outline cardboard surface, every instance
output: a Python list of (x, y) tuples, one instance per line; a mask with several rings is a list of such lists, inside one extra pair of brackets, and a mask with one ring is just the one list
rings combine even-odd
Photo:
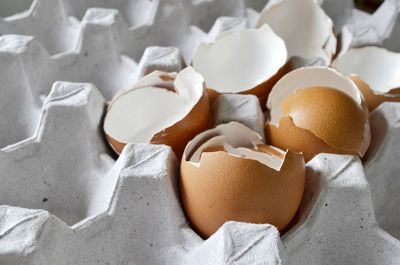
[[(36, 0), (29, 11), (0, 20), (0, 120), (0, 265), (43, 264), (354, 264), (399, 264), (400, 257), (400, 233), (398, 203), (399, 126), (400, 104), (384, 103), (371, 114), (373, 142), (364, 164), (356, 157), (321, 154), (307, 164), (307, 187), (300, 210), (291, 228), (281, 236), (274, 226), (228, 222), (205, 242), (191, 229), (185, 218), (178, 196), (178, 162), (169, 147), (144, 144), (129, 144), (116, 162), (102, 135), (101, 124), (106, 102), (117, 92), (131, 87), (139, 77), (154, 70), (178, 71), (188, 63), (200, 41), (211, 41), (222, 32), (253, 26), (259, 11), (266, 1), (251, 0), (193, 1), (164, 0), (154, 1), (100, 1)], [(361, 44), (379, 44), (394, 50), (398, 48), (398, 1), (387, 0), (374, 15), (365, 14), (343, 1), (319, 1), (341, 31), (343, 40), (342, 50)], [(255, 97), (241, 95), (225, 95), (218, 98), (214, 107), (213, 119), (215, 124), (238, 120), (262, 134), (264, 116)], [(367, 32), (367, 36), (356, 32)], [(362, 31), (366, 27), (372, 31)]]

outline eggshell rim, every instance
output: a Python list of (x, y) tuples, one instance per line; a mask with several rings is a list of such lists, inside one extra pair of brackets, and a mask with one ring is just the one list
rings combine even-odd
[[(190, 159), (198, 149), (202, 147), (206, 142), (213, 138), (220, 136), (227, 135), (223, 132), (229, 132), (230, 129), (235, 133), (246, 133), (248, 137), (252, 135), (253, 138), (247, 143), (254, 146), (259, 145), (266, 145), (263, 141), (262, 137), (258, 133), (254, 131), (242, 124), (238, 122), (229, 122), (231, 123), (221, 124), (214, 128), (210, 129), (199, 134), (195, 137), (187, 144), (182, 156), (182, 161), (189, 163), (197, 168), (201, 167), (203, 156), (207, 154), (208, 152), (201, 153), (199, 161), (197, 162), (190, 161)], [(272, 146), (274, 148), (282, 152), (281, 156), (273, 155), (271, 153), (271, 156), (279, 157), (281, 164), (278, 171), (267, 164), (261, 162), (247, 157), (241, 157), (244, 159), (249, 159), (255, 162), (259, 163), (272, 169), (277, 172), (280, 172), (284, 164), (286, 157), (289, 152), (294, 153), (301, 155), (301, 153), (293, 152), (289, 150), (283, 151), (276, 147)], [(235, 157), (240, 157), (229, 153), (225, 151), (216, 151), (212, 153), (218, 152), (222, 152)], [(246, 140), (247, 136), (242, 139)], [(246, 145), (242, 147), (247, 148)]]
[[(324, 37), (325, 32), (323, 32), (319, 35), (322, 35), (320, 43), (320, 49), (321, 53), (325, 53), (323, 59), (326, 66), (330, 65), (332, 61), (335, 57), (338, 51), (338, 40), (335, 33), (335, 28), (334, 24), (332, 20), (325, 12), (320, 5), (316, 0), (303, 0), (305, 4), (309, 4), (316, 8), (311, 10), (319, 13), (321, 20), (326, 26), (327, 31), (329, 28), (329, 34), (327, 33)], [(256, 23), (256, 28), (269, 23), (265, 22), (267, 14), (271, 12), (277, 13), (276, 9), (281, 5), (289, 4), (287, 5), (293, 4), (293, 0), (278, 0), (274, 1), (269, 1), (266, 6), (262, 10)], [(302, 51), (292, 53), (288, 47), (288, 57), (290, 58), (294, 57), (307, 58), (311, 59), (314, 58), (322, 58), (319, 56), (311, 56), (303, 57), (305, 53), (303, 46), (297, 49)], [(309, 53), (314, 53), (315, 49), (310, 49)], [(289, 13), (288, 9), (282, 9), (284, 11)], [(283, 40), (287, 43), (289, 43), (289, 40)], [(307, 27), (302, 27), (308, 30), (310, 29)], [(285, 17), (289, 16), (286, 13)]]
[[(327, 146), (329, 148), (333, 150), (335, 150), (336, 151), (331, 153), (346, 154), (351, 154), (355, 155), (356, 154), (362, 158), (367, 151), (369, 145), (361, 145), (359, 149), (355, 150), (349, 149), (338, 148), (328, 143), (323, 139), (317, 136), (311, 131), (305, 128), (299, 127), (294, 124), (293, 119), (289, 116), (283, 116), (280, 120), (279, 124), (277, 125), (274, 124), (269, 122), (266, 122), (265, 127), (267, 131), (267, 126), (273, 126), (277, 130), (281, 130), (281, 124), (286, 118), (289, 121), (291, 126), (295, 127), (300, 130), (304, 131), (308, 134), (315, 138), (320, 142)], [(306, 159), (306, 162), (310, 160), (311, 159)]]
[[(198, 85), (202, 82), (202, 92), (197, 93), (194, 98), (191, 99), (191, 107), (187, 108), (187, 112), (182, 118), (177, 120), (172, 124), (166, 127), (155, 133), (151, 137), (151, 139), (160, 132), (174, 127), (178, 123), (184, 120), (198, 106), (201, 100), (209, 100), (203, 96), (208, 94), (206, 90), (203, 77), (191, 67), (189, 66), (178, 73), (174, 72), (171, 73), (157, 70), (145, 76), (141, 79), (130, 89), (122, 91), (116, 94), (109, 103), (107, 107), (107, 112), (104, 118), (103, 129), (105, 133), (106, 137), (110, 144), (113, 150), (118, 154), (121, 154), (114, 145), (125, 145), (129, 143), (118, 139), (118, 138), (108, 132), (106, 125), (107, 118), (107, 114), (115, 103), (122, 97), (138, 89), (147, 88), (164, 88), (168, 90), (175, 90), (175, 86), (178, 82), (182, 81), (182, 75), (187, 74), (191, 75), (194, 74), (198, 76), (200, 81)], [(171, 79), (167, 80), (163, 80), (160, 76), (170, 77)]]
[[(257, 29), (251, 28), (244, 29), (232, 32), (225, 32), (221, 34), (217, 37), (215, 41), (208, 43), (201, 43), (197, 48), (192, 61), (192, 65), (199, 73), (203, 75), (209, 89), (212, 89), (217, 92), (221, 94), (226, 93), (251, 93), (250, 91), (275, 77), (288, 61), (287, 50), (284, 41), (277, 35), (273, 31), (267, 24), (262, 27)], [(203, 67), (199, 67), (199, 63), (197, 63), (200, 57), (200, 51), (204, 50), (204, 56), (207, 55), (206, 50), (212, 49), (215, 45), (217, 43), (227, 38), (230, 38), (234, 36), (238, 36), (246, 31), (249, 32), (260, 32), (265, 31), (270, 37), (275, 39), (276, 43), (280, 46), (279, 51), (283, 52), (282, 62), (275, 63), (274, 68), (269, 74), (258, 74), (261, 76), (258, 81), (250, 80), (248, 82), (249, 84), (238, 89), (230, 89), (230, 91), (220, 91), (220, 89), (209, 81), (205, 72), (206, 71), (210, 71), (208, 67), (204, 66), (205, 71), (204, 71), (198, 69)], [(243, 76), (248, 71), (246, 67), (241, 73), (234, 74), (230, 73), (233, 78), (240, 78), (237, 76)], [(215, 62), (215, 57), (210, 60), (204, 60), (206, 61)], [(266, 46), (266, 48), (276, 51), (275, 46), (274, 49)], [(260, 38), (267, 34), (259, 34)], [(257, 57), (260, 61), (264, 61), (261, 57)], [(220, 81), (217, 83), (224, 83), (226, 82)], [(237, 59), (238, 63), (242, 60)], [(254, 67), (255, 69), (260, 68), (258, 67)]]
[[(333, 68), (324, 66), (308, 66), (296, 69), (290, 72), (283, 77), (275, 84), (270, 93), (266, 105), (270, 112), (270, 122), (277, 125), (282, 116), (281, 111), (281, 103), (288, 95), (296, 92), (296, 90), (304, 88), (317, 86), (332, 87), (345, 93), (355, 100), (362, 109), (363, 97), (357, 86), (351, 79)], [(305, 74), (312, 72), (318, 72), (320, 71), (325, 72), (342, 79), (342, 81), (347, 83), (347, 88), (335, 87), (335, 85), (327, 84), (325, 78), (322, 80), (318, 80), (314, 81), (309, 78), (305, 78)], [(306, 83), (299, 86), (293, 83), (296, 78)], [(312, 77), (320, 78), (319, 74), (312, 73)], [(282, 87), (290, 87), (282, 92)]]
[[(400, 77), (391, 84), (389, 82), (385, 82), (388, 78), (382, 78), (382, 67), (390, 68), (382, 62), (392, 60), (396, 61), (399, 69), (398, 74), (400, 74), (400, 54), (386, 49), (382, 47), (374, 46), (363, 46), (365, 47), (352, 48), (343, 53), (332, 62), (332, 66), (350, 76), (355, 75), (359, 76), (365, 83), (367, 83), (371, 91), (376, 95), (384, 95), (393, 93), (392, 91), (400, 88)], [(365, 74), (361, 73), (360, 68), (366, 69), (366, 67), (374, 69), (373, 73), (377, 73), (373, 82), (369, 81), (372, 73)], [(351, 56), (354, 56), (358, 65), (354, 65), (355, 59)], [(375, 59), (371, 59), (371, 55), (375, 55)], [(348, 67), (354, 70), (343, 69)], [(383, 81), (380, 85), (376, 83)], [(377, 88), (382, 86), (382, 89)]]

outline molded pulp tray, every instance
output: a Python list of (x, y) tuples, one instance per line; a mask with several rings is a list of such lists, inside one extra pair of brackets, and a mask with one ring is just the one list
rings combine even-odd
[[(119, 90), (128, 89), (140, 77), (154, 70), (178, 71), (190, 62), (196, 47), (202, 41), (211, 41), (221, 32), (253, 26), (259, 10), (265, 5), (266, 0), (194, 0), (190, 1), (168, 0), (36, 0), (30, 8), (28, 1), (14, 1), (28, 11), (11, 16), (11, 11), (0, 3), (0, 15), (9, 16), (0, 20), (0, 180), (0, 265), (49, 264), (359, 264), (400, 264), (400, 162), (400, 103), (384, 103), (371, 114), (373, 140), (365, 162), (356, 157), (324, 154), (318, 155), (307, 164), (306, 190), (299, 212), (291, 229), (281, 236), (274, 226), (228, 222), (207, 240), (202, 240), (188, 225), (180, 204), (177, 183), (179, 163), (169, 147), (145, 144), (129, 144), (117, 161), (104, 142), (101, 123), (107, 101)], [(350, 1), (325, 0), (320, 3), (342, 34), (342, 49), (365, 44), (377, 44), (400, 52), (399, 1), (387, 0), (372, 16), (354, 9)], [(239, 121), (263, 135), (264, 115), (255, 96), (246, 95), (221, 95), (212, 108), (214, 125), (231, 121)]]

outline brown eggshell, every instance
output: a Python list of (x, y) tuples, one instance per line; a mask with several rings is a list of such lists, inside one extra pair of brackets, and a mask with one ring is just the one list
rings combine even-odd
[(335, 69), (328, 67), (313, 66), (296, 69), (285, 75), (272, 89), (267, 102), (267, 106), (269, 110), (269, 120), (266, 129), (267, 138), (271, 144), (284, 149), (289, 148), (296, 151), (302, 151), (307, 161), (319, 153), (357, 154), (362, 157), (366, 152), (370, 143), (371, 133), (370, 133), (368, 109), (360, 91), (352, 80)]
[(206, 130), (211, 128), (210, 106), (207, 94), (207, 90), (204, 90), (203, 95), (198, 102), (185, 118), (171, 126), (153, 136), (150, 143), (155, 144), (163, 144), (171, 146), (176, 156), (180, 159), (187, 143), (198, 134)]
[(209, 100), (209, 104), (211, 108), (214, 104), (218, 96), (221, 95), (220, 93), (215, 90), (211, 88), (207, 88), (208, 96)]
[(309, 131), (295, 126), (291, 118), (285, 115), (280, 121), (278, 127), (268, 122), (265, 125), (266, 140), (267, 138), (270, 143), (277, 147), (281, 149), (287, 148), (296, 152), (302, 152), (305, 160), (307, 162), (320, 153), (326, 153), (347, 154), (360, 155), (356, 152), (344, 150), (340, 150), (332, 147)]
[[(201, 132), (211, 128), (210, 106), (208, 96), (207, 90), (203, 88), (203, 93), (197, 102), (186, 116), (172, 125), (153, 135), (149, 143), (156, 144), (164, 144), (170, 146), (179, 160), (188, 141)], [(159, 89), (165, 89), (169, 91), (176, 92), (174, 86), (174, 81), (176, 77), (176, 73), (167, 73), (159, 71), (156, 71), (151, 74), (142, 78), (133, 89), (152, 86)], [(106, 132), (106, 138), (113, 150), (119, 155), (127, 143), (119, 141)], [(127, 90), (116, 95), (108, 106), (108, 112), (114, 103), (121, 97), (133, 90)]]
[(289, 61), (282, 67), (279, 70), (276, 74), (269, 79), (255, 87), (244, 92), (240, 93), (241, 94), (251, 94), (256, 96), (259, 98), (261, 106), (265, 109), (267, 99), (269, 94), (272, 89), (272, 88), (285, 74), (289, 72), (292, 68), (290, 61)]
[[(227, 221), (231, 220), (254, 223), (269, 223), (275, 225), (281, 231), (288, 225), (298, 209), (303, 195), (305, 180), (305, 167), (302, 155), (288, 151), (283, 158), (283, 163), (279, 172), (258, 161), (229, 154), (218, 147), (204, 150), (198, 166), (186, 160), (184, 155), (181, 165), (181, 172), (180, 185), (182, 200), (186, 214), (194, 229), (204, 238), (208, 237)], [(258, 152), (273, 153), (270, 147), (259, 145)]]
[(381, 104), (384, 102), (400, 102), (400, 89), (393, 89), (388, 93), (382, 94), (378, 94), (374, 93), (368, 84), (362, 80), (359, 76), (353, 75), (351, 75), (351, 78), (360, 90), (364, 97), (368, 107), (369, 111), (371, 112)]
[(306, 129), (311, 132), (317, 137), (336, 149), (343, 150), (347, 150), (353, 153), (356, 152), (361, 156), (365, 155), (370, 139), (364, 139), (364, 129), (365, 123), (368, 123), (362, 109), (357, 102), (345, 93), (334, 88), (320, 87), (311, 87), (309, 88), (299, 89), (294, 93), (288, 96), (282, 103), (283, 115), (292, 117), (293, 122), (297, 127)]
[[(249, 89), (245, 91), (238, 93), (239, 94), (246, 95), (248, 94), (257, 96), (260, 102), (260, 104), (263, 110), (267, 109), (266, 108), (266, 104), (268, 96), (272, 88), (284, 75), (292, 70), (292, 66), (291, 61), (288, 61), (285, 65), (280, 68), (277, 73), (265, 81), (255, 87)], [(210, 101), (210, 106), (212, 106), (216, 99), (222, 93), (220, 93), (215, 90), (211, 88), (208, 88), (209, 99)]]
[(117, 140), (110, 136), (111, 135), (106, 134), (106, 138), (109, 144), (114, 151), (119, 155), (122, 153), (123, 149), (126, 145), (128, 143), (123, 143)]
[[(187, 143), (195, 136), (201, 132), (211, 128), (210, 106), (208, 100), (207, 92), (205, 89), (203, 95), (198, 102), (186, 117), (180, 121), (153, 136), (150, 143), (155, 144), (163, 144), (171, 146), (176, 156), (180, 159)], [(119, 155), (127, 143), (120, 142), (106, 134), (106, 137), (113, 150)]]
[(214, 41), (206, 43), (201, 43), (194, 54), (192, 64), (194, 68), (204, 76), (206, 84), (211, 91), (210, 95), (212, 104), (217, 95), (224, 93), (251, 94), (258, 97), (263, 107), (270, 91), (276, 82), (286, 73), (290, 70), (287, 58), (287, 50), (284, 42), (279, 36), (274, 33), (268, 25), (264, 25), (257, 29), (248, 28), (233, 32), (225, 33), (218, 36)]

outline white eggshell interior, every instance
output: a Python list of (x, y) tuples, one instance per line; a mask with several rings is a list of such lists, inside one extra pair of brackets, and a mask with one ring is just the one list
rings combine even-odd
[[(146, 86), (135, 87), (118, 96), (111, 104), (107, 113), (104, 124), (104, 129), (106, 133), (116, 140), (123, 143), (148, 143), (154, 135), (182, 120), (193, 108), (197, 103), (203, 94), (204, 84), (203, 78), (190, 67), (188, 67), (180, 72), (176, 77), (174, 84), (175, 91), (171, 91), (164, 88), (160, 79), (154, 84), (158, 86), (149, 86), (148, 77), (144, 79), (148, 81), (139, 81), (138, 83)], [(168, 73), (156, 72), (161, 75), (168, 75)], [(171, 81), (165, 81), (166, 88)]]
[(375, 93), (380, 94), (388, 93), (392, 89), (400, 87), (400, 54), (398, 53), (391, 52), (383, 48), (370, 46), (356, 49), (351, 49), (334, 61), (333, 66), (342, 72), (349, 75), (354, 74), (358, 75), (361, 79), (367, 83)]
[(198, 167), (200, 166), (201, 156), (204, 150), (210, 147), (222, 146), (229, 155), (255, 160), (277, 171), (279, 171), (283, 163), (283, 159), (285, 152), (279, 149), (274, 148), (277, 152), (281, 154), (281, 157), (266, 153), (259, 152), (249, 149), (250, 148), (256, 149), (256, 145), (263, 144), (259, 135), (255, 132), (240, 123), (234, 122), (226, 124), (222, 124), (213, 129), (212, 129), (201, 134), (194, 138), (188, 145), (185, 154), (194, 153), (189, 157), (185, 158)]
[(309, 59), (316, 58), (322, 58), (327, 65), (330, 64), (332, 55), (335, 53), (337, 40), (333, 32), (333, 23), (320, 6), (315, 0), (283, 0), (281, 1), (271, 1), (260, 14), (257, 24), (257, 26), (261, 26), (267, 24), (271, 27), (274, 32), (284, 40), (288, 50), (289, 57), (298, 56)]
[(272, 77), (287, 61), (287, 52), (284, 41), (274, 33), (269, 26), (265, 25), (259, 29), (245, 29), (220, 35), (214, 43), (202, 43), (197, 50), (194, 56), (193, 63), (193, 67), (204, 76), (207, 87), (211, 88), (221, 93), (235, 93), (248, 90), (262, 83)]
[(272, 89), (267, 101), (267, 107), (270, 111), (270, 122), (277, 126), (282, 116), (282, 101), (298, 89), (317, 86), (334, 88), (343, 92), (352, 97), (355, 101), (361, 105), (362, 100), (361, 95), (357, 87), (351, 79), (341, 74), (332, 68), (324, 67), (313, 67), (306, 67), (297, 69), (289, 73), (279, 80)]

